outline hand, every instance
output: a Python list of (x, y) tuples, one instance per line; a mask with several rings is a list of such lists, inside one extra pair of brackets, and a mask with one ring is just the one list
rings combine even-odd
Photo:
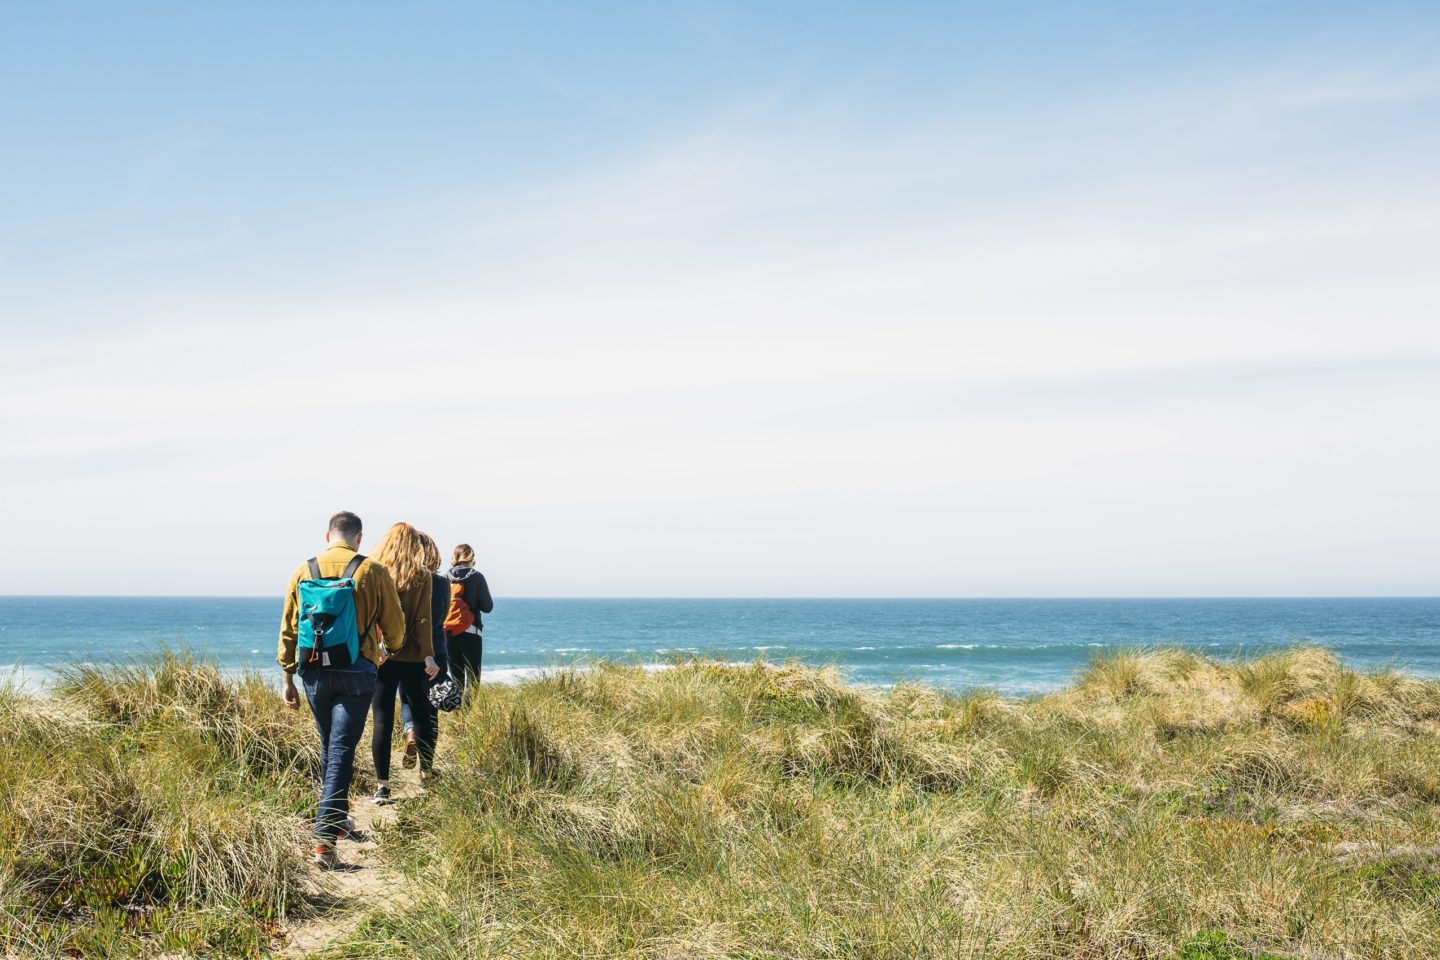
[(286, 673), (282, 691), (284, 706), (289, 709), (298, 710), (299, 706), (299, 694), (291, 675)]
[(425, 671), (428, 678), (432, 680), (440, 673), (438, 665), (433, 656), (425, 658)]

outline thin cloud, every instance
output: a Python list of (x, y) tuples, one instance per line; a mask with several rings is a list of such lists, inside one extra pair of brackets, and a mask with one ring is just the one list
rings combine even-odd
[[(568, 175), (490, 185), (443, 183), (406, 204), (356, 212), (358, 239), (313, 222), (301, 245), (276, 225), (133, 238), (135, 255), (160, 268), (190, 256), (217, 276), (110, 302), (105, 285), (75, 291), (74, 313), (112, 320), (79, 337), (32, 331), (0, 356), (0, 497), (25, 506), (13, 532), (36, 546), (9, 582), (36, 590), (65, 559), (66, 528), (100, 531), (136, 559), (112, 589), (161, 590), (214, 591), (216, 571), (175, 571), (172, 558), (192, 546), (194, 519), (220, 507), (246, 528), (222, 572), (238, 592), (264, 592), (338, 502), (363, 510), (371, 524), (403, 516), (456, 540), (481, 532), (510, 592), (544, 594), (1420, 592), (1435, 521), (1427, 504), (1440, 454), (1420, 441), (1440, 411), (1440, 285), (1431, 262), (1440, 242), (1431, 135), (1401, 125), (1357, 152), (1358, 127), (1320, 125), (1294, 91), (1360, 90), (1376, 76), (1347, 62), (1318, 74), (1309, 62), (1055, 99), (1021, 109), (957, 100), (906, 120), (882, 121), (819, 104), (758, 97), (673, 135), (576, 163)], [(1404, 74), (1402, 88), (1423, 92), (1426, 75)]]

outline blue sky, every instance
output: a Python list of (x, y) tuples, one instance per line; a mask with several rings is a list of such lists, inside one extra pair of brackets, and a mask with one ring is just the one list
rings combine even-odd
[[(0, 81), (6, 90), (5, 291), (50, 321), (74, 321), (74, 296), (55, 297), (54, 283), (103, 284), (125, 296), (171, 296), (182, 290), (373, 290), (473, 276), (474, 263), (455, 264), (446, 229), (458, 204), (478, 215), (557, 179), (615, 166), (722, 121), (771, 137), (808, 126), (843, 148), (914, 135), (916, 126), (974, 138), (970, 149), (1001, 151), (979, 185), (1003, 199), (1044, 203), (1068, 168), (1079, 178), (1124, 177), (1135, 161), (1186, 162), (1200, 179), (1234, 173), (1294, 191), (1297, 168), (1317, 188), (1346, 175), (1421, 173), (1434, 156), (1436, 103), (1407, 95), (1434, 83), (1437, 17), (1423, 6), (1291, 4), (602, 4), (248, 5), (12, 4), (0, 40)], [(1252, 91), (1316, 97), (1311, 109), (1291, 109), (1278, 126), (1213, 129), (1220, 118), (1243, 111)], [(948, 203), (940, 184), (925, 184), (911, 204)], [(1152, 97), (1171, 101), (1136, 125), (1129, 120)], [(1148, 159), (1152, 132), (1171, 154)]]
[[(39, 553), (0, 571), (18, 592), (50, 592), (73, 539), (96, 534), (136, 553), (116, 592), (261, 593), (314, 539), (316, 519), (343, 504), (376, 525), (412, 518), (445, 539), (478, 541), (512, 594), (969, 595), (1435, 593), (1433, 493), (1440, 457), (1422, 438), (1440, 413), (1440, 195), (1440, 13), (1423, 4), (305, 4), (53, 4), (10, 5), (0, 15), (0, 336), (0, 494)], [(333, 435), (361, 469), (342, 485), (295, 491), (300, 409), (352, 410)], [(165, 569), (217, 506), (243, 528), (222, 581)], [(468, 425), (458, 449), (446, 417)]]

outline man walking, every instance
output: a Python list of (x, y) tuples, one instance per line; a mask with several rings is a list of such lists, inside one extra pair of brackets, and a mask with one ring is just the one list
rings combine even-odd
[(374, 692), (382, 642), (389, 653), (399, 649), (406, 641), (405, 621), (395, 585), (387, 568), (357, 553), (363, 532), (360, 518), (351, 512), (340, 512), (332, 517), (326, 534), (327, 550), (298, 567), (291, 579), (284, 602), (277, 659), (283, 670), (283, 696), (286, 707), (298, 710), (299, 696), (294, 677), (298, 671), (320, 736), (322, 785), (315, 825), (314, 862), (324, 869), (336, 867), (335, 843), (348, 821), (349, 793), (356, 750), (361, 739)]

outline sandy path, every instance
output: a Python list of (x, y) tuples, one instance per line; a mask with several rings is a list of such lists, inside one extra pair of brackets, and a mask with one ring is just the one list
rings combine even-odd
[[(318, 904), (313, 914), (297, 921), (286, 929), (284, 942), (273, 955), (283, 958), (303, 958), (351, 935), (365, 915), (394, 898), (401, 886), (380, 856), (378, 832), (395, 821), (395, 806), (378, 807), (367, 797), (352, 796), (350, 812), (364, 841), (341, 841), (338, 847), (342, 867), (332, 872), (311, 868), (311, 880)], [(419, 787), (391, 780), (397, 800), (418, 793)]]

